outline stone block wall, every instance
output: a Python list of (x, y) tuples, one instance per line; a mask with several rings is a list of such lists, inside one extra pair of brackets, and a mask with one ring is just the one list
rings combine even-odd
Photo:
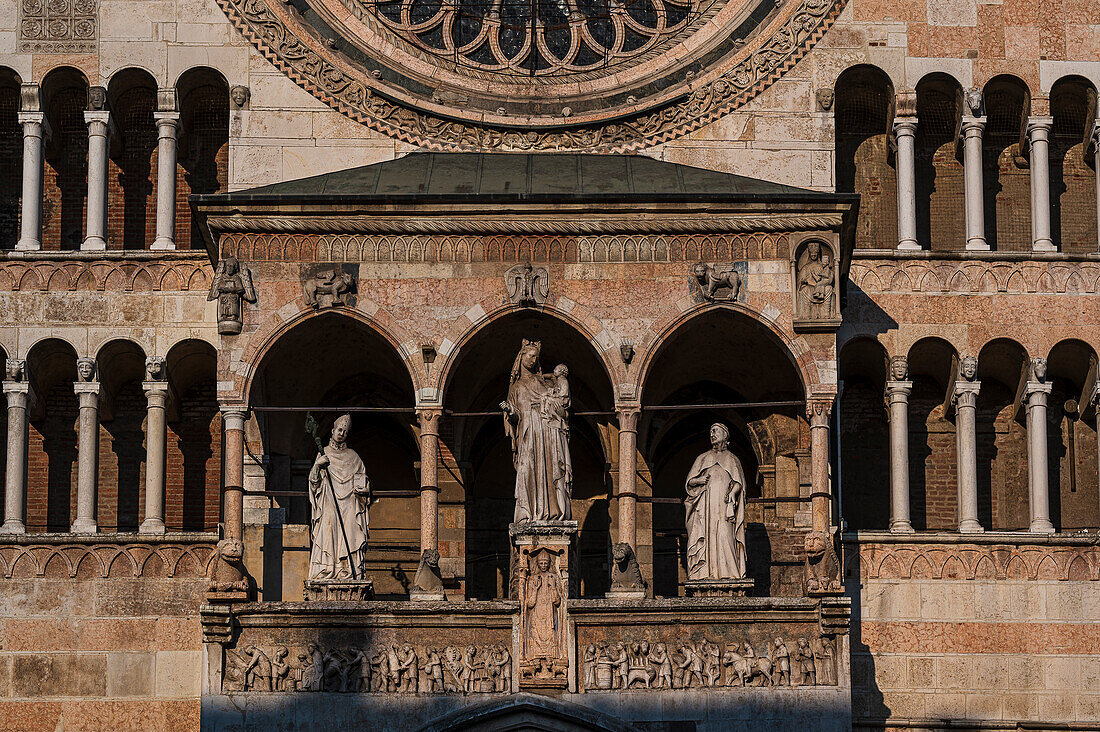
[(201, 631), (198, 614), (206, 566), (212, 554), (214, 538), (209, 535), (176, 535), (156, 544), (126, 542), (120, 537), (109, 543), (99, 536), (78, 543), (73, 537), (8, 541), (0, 549), (0, 634), (0, 725), (4, 730), (35, 732), (48, 729), (142, 731), (197, 729), (199, 722)]
[(853, 599), (852, 672), (853, 676), (853, 716), (856, 729), (881, 729), (884, 719), (901, 720), (923, 729), (939, 729), (947, 719), (977, 724), (995, 722), (1095, 723), (1100, 717), (1100, 655), (1100, 629), (1094, 619), (1100, 603), (1096, 548), (1088, 540), (1025, 538), (991, 535), (961, 544), (957, 535), (942, 535), (912, 539), (865, 536), (847, 542), (848, 591)]

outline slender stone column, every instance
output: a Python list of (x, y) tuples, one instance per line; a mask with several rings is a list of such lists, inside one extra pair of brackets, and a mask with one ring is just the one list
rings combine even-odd
[(976, 406), (981, 383), (977, 381), (957, 381), (954, 386), (953, 399), (956, 412), (956, 425), (958, 529), (960, 533), (981, 533), (983, 528), (978, 520), (978, 500), (976, 442)]
[(897, 249), (902, 250), (920, 250), (916, 234), (915, 136), (918, 122), (917, 117), (898, 117), (894, 119), (893, 128), (897, 149), (896, 162), (898, 224), (898, 238)]
[(1096, 193), (1098, 232), (1098, 248), (1100, 248), (1100, 120), (1097, 120), (1092, 131), (1092, 138), (1094, 161), (1094, 166), (1096, 178)]
[(107, 189), (109, 162), (110, 113), (104, 109), (83, 112), (89, 133), (87, 193), (87, 218), (85, 238), (82, 245), (82, 250), (106, 250)]
[(8, 430), (4, 521), (0, 529), (0, 534), (25, 534), (24, 513), (25, 483), (27, 452), (27, 410), (30, 399), (30, 384), (24, 377), (25, 363), (21, 360), (9, 359), (6, 365), (8, 378), (2, 384), (8, 407), (7, 422)]
[(100, 383), (91, 381), (78, 381), (73, 385), (79, 401), (78, 445), (77, 516), (71, 527), (71, 533), (93, 534), (97, 532), (97, 525), (95, 516), (97, 479), (98, 437), (98, 401), (100, 390)]
[(168, 398), (168, 384), (164, 381), (145, 381), (143, 385), (147, 400), (146, 441), (146, 476), (145, 517), (139, 529), (139, 533), (165, 534), (164, 513), (166, 438), (166, 413)]
[(17, 116), (23, 130), (23, 166), (20, 237), (15, 246), (17, 250), (41, 250), (41, 221), (43, 190), (43, 152), (44, 140), (48, 137), (49, 128), (41, 108), (39, 85), (35, 84), (23, 84), (21, 88), (21, 110)]
[(174, 239), (176, 212), (176, 197), (177, 135), (180, 113), (173, 112), (156, 112), (154, 116), (158, 130), (156, 237), (150, 248), (154, 250), (173, 250), (177, 247)]
[(1051, 235), (1050, 181), (1049, 170), (1049, 147), (1048, 136), (1053, 123), (1052, 117), (1029, 117), (1027, 128), (1030, 150), (1030, 174), (1032, 210), (1031, 214), (1033, 251), (1056, 251)]
[(1028, 453), (1030, 500), (1030, 532), (1035, 533), (1053, 533), (1055, 529), (1049, 518), (1047, 427), (1047, 399), (1052, 390), (1052, 384), (1030, 380), (1025, 385), (1026, 420), (1028, 439)]
[(1093, 389), (1090, 398), (1096, 412), (1095, 414), (1097, 425), (1098, 455), (1098, 469), (1100, 469), (1100, 378), (1093, 385)]
[(640, 414), (640, 407), (635, 405), (617, 407), (616, 414), (619, 426), (618, 439), (618, 476), (619, 480), (617, 501), (618, 521), (618, 541), (628, 543), (632, 548), (637, 549), (637, 530), (636, 525), (637, 503), (636, 479), (637, 471), (637, 425)]
[(810, 449), (811, 453), (811, 497), (812, 531), (820, 533), (828, 533), (831, 525), (830, 491), (829, 480), (829, 440), (830, 420), (834, 399), (834, 395), (811, 395), (807, 401), (807, 417), (810, 423), (811, 435)]
[(913, 382), (908, 380), (894, 380), (885, 382), (888, 405), (890, 450), (890, 531), (894, 533), (914, 533), (910, 518), (908, 400), (913, 387)]
[(964, 139), (965, 218), (966, 228), (966, 250), (986, 250), (990, 248), (985, 238), (984, 225), (984, 200), (982, 135), (986, 122), (986, 116), (977, 117), (967, 115), (962, 118), (962, 132)]
[(223, 529), (225, 538), (243, 540), (243, 497), (244, 475), (244, 428), (248, 413), (246, 408), (240, 405), (230, 406), (222, 405), (221, 410), (223, 420), (225, 447), (223, 485), (224, 494), (223, 509)]
[(420, 504), (421, 514), (420, 519), (421, 551), (438, 550), (438, 463), (437, 459), (439, 422), (442, 412), (441, 408), (421, 408), (416, 411), (420, 426)]

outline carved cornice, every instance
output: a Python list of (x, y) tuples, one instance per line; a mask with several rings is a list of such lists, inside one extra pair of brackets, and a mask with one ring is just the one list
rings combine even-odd
[(182, 261), (159, 262), (142, 260), (134, 261), (103, 260), (95, 261), (53, 259), (30, 261), (14, 259), (0, 260), (0, 291), (103, 291), (120, 292), (143, 291), (207, 291), (212, 270), (204, 252), (201, 257)]
[(1100, 581), (1100, 547), (1094, 545), (1078, 546), (1063, 544), (1018, 544), (1002, 540), (1003, 543), (904, 543), (856, 542), (846, 539), (845, 550), (848, 554), (847, 567), (854, 568), (858, 563), (860, 579), (1011, 580), (1061, 580)]
[(214, 554), (215, 540), (204, 536), (193, 540), (150, 543), (109, 543), (101, 536), (87, 538), (98, 539), (97, 543), (77, 541), (74, 537), (55, 537), (50, 540), (39, 539), (40, 543), (32, 543), (37, 537), (26, 535), (19, 544), (7, 543), (0, 545), (0, 571), (5, 579), (20, 578), (73, 578), (156, 577), (201, 578), (206, 576), (209, 561)]
[(842, 225), (842, 214), (816, 215), (774, 215), (629, 218), (609, 219), (559, 218), (516, 219), (424, 217), (420, 218), (392, 219), (375, 216), (209, 216), (206, 223), (215, 232), (353, 234), (591, 234), (620, 233), (635, 234), (722, 233), (829, 230)]
[(989, 260), (960, 260), (938, 261), (912, 260), (891, 261), (853, 260), (848, 278), (865, 293), (951, 293), (966, 294), (1023, 293), (1044, 294), (1067, 293), (1096, 293), (1100, 288), (1100, 262), (1086, 261), (1037, 261), (1029, 259), (1021, 261)]
[[(696, 85), (687, 85), (688, 93), (670, 105), (643, 113), (603, 121), (561, 118), (559, 128), (548, 130), (522, 129), (533, 123), (528, 117), (501, 122), (515, 124), (518, 128), (484, 126), (455, 119), (470, 115), (470, 110), (455, 106), (449, 118), (391, 101), (399, 92), (385, 84), (383, 73), (376, 76), (326, 45), (318, 33), (285, 9), (273, 10), (274, 0), (217, 0), (233, 24), (268, 59), (296, 83), (327, 104), (371, 128), (408, 143), (432, 149), (584, 150), (588, 152), (622, 152), (659, 144), (691, 132), (751, 100), (797, 63), (826, 31), (846, 5), (846, 0), (801, 0), (770, 25), (766, 36), (752, 41), (725, 62), (731, 66), (707, 71)], [(423, 99), (423, 106), (436, 106)], [(563, 127), (568, 121), (577, 126)]]

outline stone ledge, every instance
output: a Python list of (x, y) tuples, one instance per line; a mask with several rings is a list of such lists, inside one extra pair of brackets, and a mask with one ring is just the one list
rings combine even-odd
[(1100, 259), (1100, 252), (1078, 253), (1031, 251), (1010, 252), (1004, 251), (968, 251), (964, 250), (946, 251), (879, 249), (855, 249), (852, 255), (852, 260), (936, 260), (955, 261), (960, 260), (983, 261), (1009, 261), (1095, 262)]
[(8, 250), (0, 251), (0, 260), (36, 261), (41, 260), (85, 261), (122, 260), (193, 260), (197, 259), (209, 261), (210, 255), (206, 250), (195, 249), (191, 250), (102, 250), (97, 251), (75, 250), (58, 251), (54, 250)]
[(960, 534), (953, 532), (920, 532), (905, 534), (893, 533), (886, 531), (869, 531), (862, 530), (843, 533), (843, 541), (847, 544), (865, 544), (954, 545), (961, 544), (984, 545), (1036, 545), (1059, 546), (1089, 546), (1100, 545), (1100, 533), (1069, 534), (1064, 532), (1055, 534), (1033, 534), (1027, 531), (1013, 532), (997, 532), (991, 531), (969, 534)]
[(113, 533), (81, 534), (63, 533), (44, 533), (6, 534), (0, 537), (0, 547), (7, 545), (111, 545), (144, 544), (151, 545), (164, 544), (217, 543), (220, 534), (213, 532), (170, 532), (165, 534)]

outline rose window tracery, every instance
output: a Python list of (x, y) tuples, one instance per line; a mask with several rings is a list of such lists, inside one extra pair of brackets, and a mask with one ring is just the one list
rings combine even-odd
[(700, 0), (367, 0), (366, 4), (387, 27), (422, 50), (478, 70), (536, 76), (597, 70), (651, 51), (701, 17)]

